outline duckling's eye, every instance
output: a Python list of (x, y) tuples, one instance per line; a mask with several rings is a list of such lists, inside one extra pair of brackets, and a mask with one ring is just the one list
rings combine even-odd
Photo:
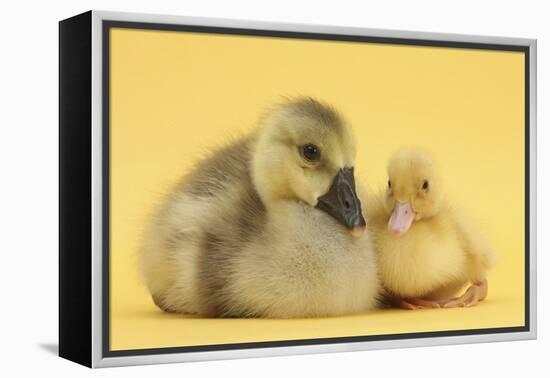
[(320, 159), (320, 149), (315, 145), (311, 144), (307, 144), (303, 146), (302, 147), (302, 154), (305, 159), (311, 162), (318, 162)]
[(391, 188), (391, 182), (392, 181), (388, 180), (388, 188), (392, 189)]
[(429, 182), (428, 180), (424, 180), (422, 186), (422, 190), (427, 191), (429, 188)]

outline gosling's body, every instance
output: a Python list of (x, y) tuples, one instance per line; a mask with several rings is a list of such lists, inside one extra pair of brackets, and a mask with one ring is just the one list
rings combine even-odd
[[(402, 163), (408, 170), (406, 174), (395, 169), (389, 182), (394, 186), (377, 196), (373, 196), (368, 205), (370, 226), (373, 230), (378, 260), (378, 266), (382, 284), (397, 305), (407, 308), (472, 306), (484, 299), (487, 293), (487, 273), (493, 264), (494, 256), (492, 246), (477, 227), (457, 205), (449, 201), (442, 192), (441, 181), (431, 164), (431, 158), (422, 151), (408, 150), (399, 152), (396, 157), (406, 160)], [(412, 199), (416, 219), (404, 233), (397, 235), (389, 230), (388, 223), (396, 202), (403, 203)], [(430, 177), (428, 190), (423, 194), (422, 182)], [(465, 286), (469, 288), (464, 295), (457, 297)], [(414, 155), (420, 155), (422, 159), (416, 159)], [(427, 170), (425, 164), (430, 165)]]
[(141, 250), (141, 264), (146, 283), (156, 304), (166, 311), (196, 314), (203, 316), (263, 317), (280, 318), (326, 316), (347, 314), (369, 310), (375, 306), (379, 287), (374, 253), (368, 231), (358, 238), (354, 237), (332, 217), (307, 203), (290, 197), (266, 195), (265, 180), (278, 173), (275, 169), (258, 181), (256, 154), (262, 136), (260, 131), (217, 151), (197, 166), (169, 196), (151, 224)]

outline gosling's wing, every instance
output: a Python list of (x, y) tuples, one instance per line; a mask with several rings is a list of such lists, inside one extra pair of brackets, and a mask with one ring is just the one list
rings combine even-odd
[(198, 265), (196, 279), (200, 301), (202, 305), (202, 312), (212, 316), (229, 315), (247, 315), (246, 309), (236, 306), (228, 289), (235, 272), (235, 263), (250, 241), (260, 236), (265, 224), (266, 210), (254, 187), (251, 175), (251, 151), (253, 140), (243, 139), (226, 147), (213, 151), (208, 158), (199, 162), (192, 173), (183, 180), (178, 190), (188, 198), (195, 198), (196, 202), (207, 204), (201, 217), (198, 235)]
[(178, 188), (178, 191), (182, 191), (196, 197), (208, 197), (223, 196), (223, 192), (231, 185), (236, 185), (237, 183), (250, 178), (250, 166), (251, 148), (252, 142), (250, 138), (244, 138), (235, 142), (209, 152), (206, 157), (199, 161), (191, 172), (183, 179)]
[(214, 151), (205, 159), (199, 162), (191, 174), (184, 179), (179, 190), (201, 201), (207, 201), (213, 204), (211, 208), (212, 217), (208, 221), (210, 230), (217, 230), (218, 238), (222, 238), (222, 244), (231, 242), (232, 246), (238, 241), (246, 241), (250, 239), (251, 235), (259, 233), (264, 222), (265, 208), (254, 186), (251, 174), (253, 137), (249, 137), (237, 141), (220, 149)]

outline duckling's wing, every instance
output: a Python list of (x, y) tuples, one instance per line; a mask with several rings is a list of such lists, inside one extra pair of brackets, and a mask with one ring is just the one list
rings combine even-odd
[(461, 209), (457, 208), (452, 208), (454, 223), (458, 236), (464, 251), (467, 255), (469, 264), (468, 269), (468, 274), (472, 282), (479, 282), (486, 278), (487, 272), (495, 263), (495, 255), (493, 247), (487, 236), (482, 231), (476, 223)]

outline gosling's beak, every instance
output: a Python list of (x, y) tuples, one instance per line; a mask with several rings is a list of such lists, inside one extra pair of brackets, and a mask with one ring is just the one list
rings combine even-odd
[(318, 202), (316, 207), (324, 211), (333, 217), (346, 227), (354, 237), (360, 237), (363, 233), (366, 227), (366, 223), (361, 210), (361, 203), (356, 193), (354, 176), (353, 172), (353, 168), (344, 168), (339, 170), (333, 181), (329, 190), (327, 193), (318, 198)]

